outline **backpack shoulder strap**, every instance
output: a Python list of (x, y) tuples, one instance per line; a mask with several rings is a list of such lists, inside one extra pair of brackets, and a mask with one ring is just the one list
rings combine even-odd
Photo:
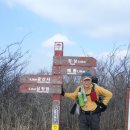
[(92, 83), (92, 87), (91, 92), (95, 91), (95, 85), (96, 84)]
[(91, 91), (88, 95), (87, 93), (86, 96), (89, 96), (91, 93), (92, 92), (96, 91), (95, 90), (95, 84), (93, 82), (92, 85)]
[(78, 92), (81, 92), (81, 87), (80, 87)]
[[(95, 83), (92, 83), (93, 86), (92, 87), (91, 92), (94, 92), (95, 90)], [(98, 104), (98, 100), (96, 100), (95, 103)], [(96, 93), (96, 92), (95, 91), (95, 93)]]

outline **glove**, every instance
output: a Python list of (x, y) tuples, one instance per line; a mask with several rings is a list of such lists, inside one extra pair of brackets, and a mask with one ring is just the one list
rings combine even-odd
[(107, 106), (105, 104), (101, 103), (100, 102), (100, 106), (101, 112), (104, 112), (107, 108)]
[(98, 103), (98, 105), (95, 111), (96, 113), (100, 113), (105, 111), (107, 108), (107, 106), (106, 105), (102, 103)]
[(64, 93), (63, 85), (61, 85), (61, 95), (64, 96), (65, 92)]

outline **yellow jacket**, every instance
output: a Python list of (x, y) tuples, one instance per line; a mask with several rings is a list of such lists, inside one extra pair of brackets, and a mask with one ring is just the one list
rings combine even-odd
[[(102, 97), (103, 95), (103, 102), (106, 106), (107, 105), (109, 101), (112, 97), (112, 93), (108, 90), (104, 88), (99, 86), (100, 85), (95, 84), (95, 88), (94, 89), (96, 93), (97, 97), (97, 100), (101, 94)], [(90, 96), (91, 95), (87, 96), (87, 102), (86, 100), (85, 106), (81, 107), (82, 110), (87, 111), (92, 111), (96, 109), (97, 105), (94, 101), (92, 101)], [(64, 96), (71, 99), (76, 100), (79, 90), (82, 86), (83, 85), (81, 85), (77, 87), (76, 90), (72, 93), (65, 93), (65, 95)], [(93, 87), (92, 83), (91, 86), (89, 88), (85, 88), (85, 90), (86, 94), (90, 94), (91, 93), (92, 85)]]

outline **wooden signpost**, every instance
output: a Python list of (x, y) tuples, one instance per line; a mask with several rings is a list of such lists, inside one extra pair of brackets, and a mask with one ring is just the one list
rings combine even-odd
[[(61, 95), (57, 94), (53, 94), (52, 97), (52, 130), (60, 130), (61, 129), (60, 126), (60, 118), (61, 104)], [(58, 42), (58, 44), (56, 41), (54, 48), (54, 56), (59, 57), (63, 56), (63, 43), (62, 42)], [(54, 71), (52, 68), (52, 75), (55, 75)], [(53, 67), (55, 66), (53, 63)], [(57, 74), (58, 76), (61, 74)]]
[(20, 81), (21, 85), (19, 89), (19, 92), (22, 93), (48, 93), (52, 94), (55, 93), (60, 94), (61, 92), (62, 76), (60, 75), (53, 75), (55, 76), (51, 75), (25, 75), (21, 77), (20, 76)]
[(74, 76), (78, 75), (76, 76), (80, 75), (79, 76), (83, 73), (87, 71), (89, 71), (92, 75), (96, 75), (96, 71), (95, 68), (89, 67), (74, 66), (53, 66), (53, 73), (56, 75), (76, 75)]
[(54, 93), (58, 94), (61, 94), (61, 85), (57, 85), (47, 84), (39, 84), (29, 83), (27, 84), (26, 82), (24, 85), (23, 83), (20, 87), (19, 92), (22, 93), (45, 93), (56, 94)]
[(125, 114), (125, 130), (130, 130), (130, 85), (127, 89), (126, 97), (126, 101)]
[(23, 83), (38, 83), (41, 84), (39, 83), (50, 84), (62, 84), (62, 76), (60, 75), (25, 75), (21, 77), (20, 78), (20, 82)]
[(96, 71), (94, 67), (96, 67), (96, 60), (92, 57), (77, 57), (67, 56), (63, 56), (63, 42), (55, 42), (54, 50), (53, 63), (52, 71), (52, 75), (25, 75), (21, 77), (20, 78), (20, 83), (21, 83), (19, 91), (21, 93), (47, 93), (52, 94), (52, 125), (51, 129), (54, 130), (61, 130), (60, 125), (60, 121), (61, 97), (61, 86), (63, 82), (63, 75), (68, 75), (79, 76), (86, 71), (89, 71), (93, 76), (96, 75)]
[(79, 57), (65, 56), (59, 56), (61, 57), (57, 56), (59, 57), (54, 56), (53, 59), (53, 65), (56, 66), (79, 66), (92, 67), (96, 67), (96, 59), (95, 59), (92, 57)]

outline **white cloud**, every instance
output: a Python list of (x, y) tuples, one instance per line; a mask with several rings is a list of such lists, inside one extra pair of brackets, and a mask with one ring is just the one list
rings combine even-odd
[(130, 57), (130, 52), (127, 52), (127, 50), (123, 50), (118, 53), (116, 55), (117, 58), (121, 58), (121, 59), (125, 57), (127, 55), (129, 55)]
[(95, 29), (88, 32), (90, 36), (97, 37), (111, 37), (124, 36), (122, 37), (126, 36), (129, 37), (130, 29), (130, 25), (129, 24), (123, 25), (122, 24), (118, 25), (117, 24), (115, 25), (103, 26), (96, 28)]
[(80, 55), (83, 56), (88, 56), (93, 57), (98, 60), (105, 60), (110, 57), (113, 56), (118, 60), (118, 59), (122, 59), (126, 56), (130, 56), (130, 51), (128, 50), (121, 50), (117, 49), (119, 50), (114, 51), (116, 52), (112, 51), (106, 51), (99, 53), (89, 52), (85, 55)]
[(19, 4), (25, 7), (29, 10), (45, 18), (49, 19), (62, 25), (69, 25), (69, 29), (71, 27), (78, 28), (76, 29), (84, 32), (88, 35), (95, 37), (111, 37), (115, 36), (118, 37), (125, 36), (129, 36), (130, 32), (130, 0), (102, 0), (51, 0), (6, 0), (6, 2), (10, 5), (15, 5)]
[[(128, 56), (129, 55), (130, 57), (130, 52), (127, 52), (127, 50), (123, 50), (119, 51), (118, 50), (114, 53), (115, 58), (119, 59), (123, 59), (126, 55)], [(97, 59), (106, 59), (106, 58), (111, 56), (114, 54), (112, 52), (104, 52), (97, 54), (93, 54), (92, 56), (96, 58)], [(97, 57), (95, 57), (95, 56), (96, 56)]]
[(54, 47), (54, 43), (57, 42), (63, 42), (65, 46), (66, 45), (71, 45), (75, 43), (69, 39), (69, 38), (64, 35), (60, 34), (56, 34), (54, 35), (47, 40), (42, 43), (42, 46), (45, 47)]

